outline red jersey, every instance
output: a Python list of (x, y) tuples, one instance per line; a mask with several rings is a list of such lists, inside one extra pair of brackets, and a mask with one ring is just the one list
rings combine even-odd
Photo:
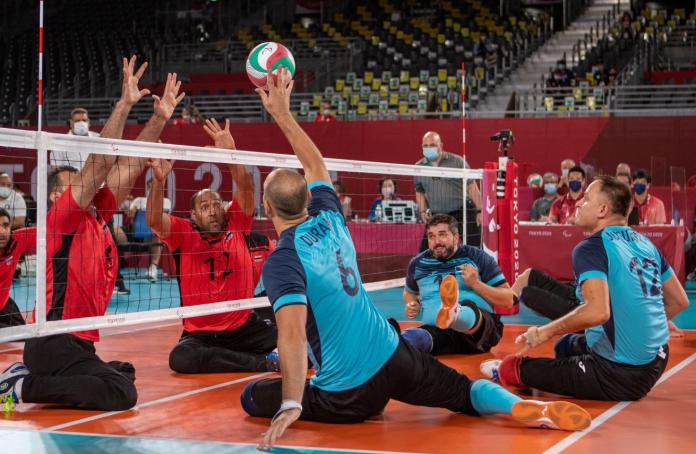
[(573, 199), (568, 192), (562, 197), (558, 198), (551, 207), (549, 215), (554, 217), (557, 224), (566, 224), (569, 217), (575, 217), (576, 207), (577, 202), (583, 198), (582, 192), (578, 198), (579, 199)]
[[(118, 270), (117, 248), (106, 223), (116, 211), (116, 201), (108, 187), (101, 188), (96, 194), (93, 200), (96, 216), (88, 209), (83, 209), (75, 202), (70, 186), (57, 200), (48, 213), (47, 218), (47, 262), (46, 267), (47, 319), (53, 321), (104, 315), (112, 294)], [(98, 329), (71, 333), (88, 341), (99, 341)]]
[(11, 233), (11, 237), (7, 245), (0, 254), (0, 311), (4, 309), (9, 299), (12, 282), (16, 267), (21, 257), (25, 252), (30, 253), (34, 251), (36, 247), (36, 228), (33, 227), (29, 228), (24, 228), (16, 230)]
[(660, 199), (649, 194), (648, 194), (643, 204), (640, 204), (634, 196), (634, 204), (638, 208), (639, 218), (640, 225), (645, 225), (666, 224), (667, 222), (664, 204)]
[[(168, 236), (161, 239), (173, 253), (176, 263), (182, 306), (191, 306), (253, 297), (253, 265), (244, 234), (250, 231), (252, 218), (243, 213), (235, 199), (226, 212), (227, 231), (215, 237), (203, 235), (193, 221), (170, 215), (170, 231)], [(186, 332), (234, 330), (245, 324), (251, 312), (247, 309), (229, 312), (183, 319), (184, 328)]]

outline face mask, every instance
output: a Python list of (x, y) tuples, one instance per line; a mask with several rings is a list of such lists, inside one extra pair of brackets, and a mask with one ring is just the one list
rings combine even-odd
[(556, 193), (557, 189), (557, 185), (554, 183), (547, 183), (544, 185), (544, 189), (547, 194), (551, 195)]
[(393, 195), (394, 193), (394, 189), (391, 187), (383, 187), (381, 190), (383, 197), (389, 197)]
[(437, 159), (438, 155), (438, 148), (436, 147), (423, 147), (423, 155), (427, 161), (434, 161)]
[[(646, 192), (647, 187), (645, 184), (641, 184), (637, 183), (633, 185), (634, 189), (634, 190), (637, 195), (641, 195)], [(0, 196), (2, 196), (1, 193)]]
[(562, 169), (562, 176), (563, 176), (567, 177), (569, 173), (569, 169)]
[(83, 136), (87, 136), (89, 131), (88, 123), (85, 121), (79, 121), (74, 123), (73, 129), (73, 133), (74, 135)]
[(558, 65), (558, 69), (562, 71), (566, 70), (565, 69), (565, 65)]
[(573, 180), (568, 183), (569, 185), (570, 190), (573, 192), (578, 192), (580, 191), (582, 187), (582, 183), (581, 181)]
[(4, 199), (9, 197), (11, 193), (11, 188), (7, 187), (0, 187), (0, 198), (2, 198)]

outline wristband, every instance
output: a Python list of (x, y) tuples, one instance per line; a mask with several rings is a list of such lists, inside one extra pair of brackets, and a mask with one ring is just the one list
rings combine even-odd
[(294, 400), (288, 399), (283, 400), (279, 409), (273, 417), (272, 422), (281, 414), (289, 410), (298, 409), (302, 412), (303, 408), (300, 402)]

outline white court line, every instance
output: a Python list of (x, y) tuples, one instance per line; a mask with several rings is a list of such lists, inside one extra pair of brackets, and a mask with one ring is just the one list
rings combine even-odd
[[(590, 426), (585, 430), (573, 433), (556, 444), (544, 452), (544, 454), (557, 454), (568, 448), (577, 441), (591, 432), (635, 401), (625, 401), (618, 403), (593, 420)], [(688, 357), (665, 373), (657, 382), (655, 386), (658, 386), (664, 382), (696, 360), (696, 352)]]
[(262, 373), (209, 386), (188, 391), (170, 396), (165, 397), (137, 405), (129, 410), (107, 412), (61, 424), (42, 429), (46, 432), (51, 432), (60, 430), (69, 427), (109, 417), (118, 414), (138, 410), (159, 404), (164, 403), (199, 394), (209, 391), (252, 380), (268, 376), (273, 374), (273, 372)]

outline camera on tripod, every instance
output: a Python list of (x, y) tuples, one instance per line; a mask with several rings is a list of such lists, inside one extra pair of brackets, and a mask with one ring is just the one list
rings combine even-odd
[(507, 129), (503, 129), (490, 137), (490, 141), (499, 142), (499, 152), (503, 152), (503, 156), (508, 157), (508, 150), (509, 146), (515, 143), (514, 135), (511, 130)]

